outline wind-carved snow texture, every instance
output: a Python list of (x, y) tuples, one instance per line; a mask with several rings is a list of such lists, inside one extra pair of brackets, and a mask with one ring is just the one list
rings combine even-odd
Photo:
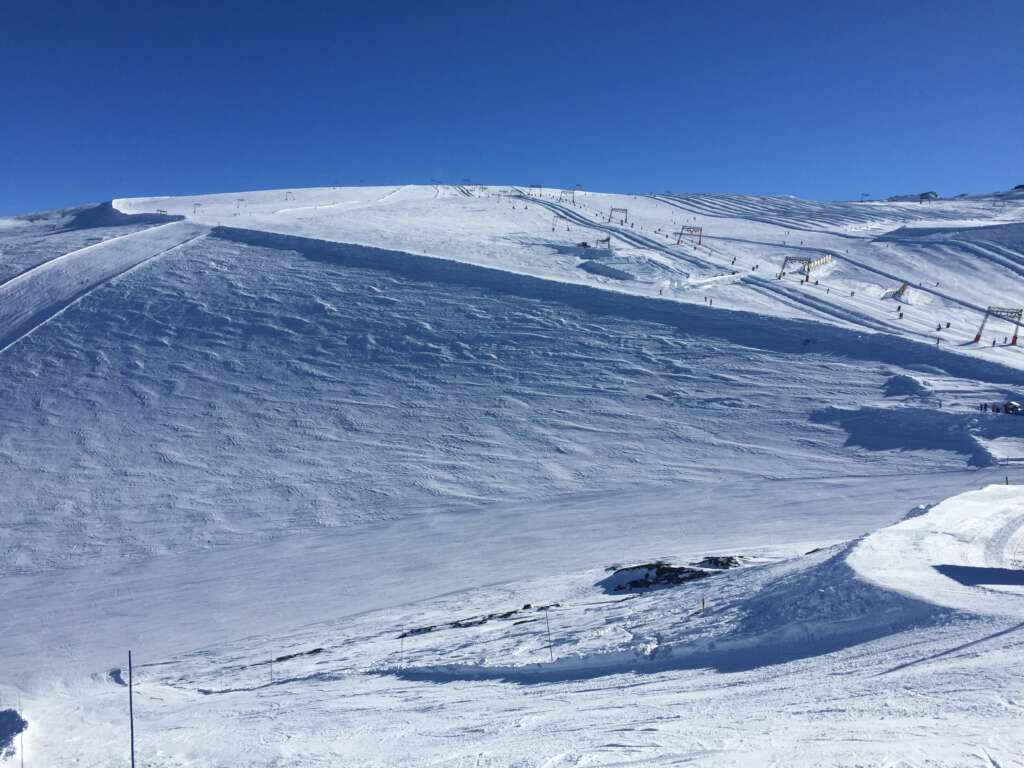
[[(26, 765), (124, 765), (126, 649), (132, 647), (138, 747), (145, 765), (363, 766), (426, 765), (1012, 765), (1021, 752), (1020, 613), (1022, 560), (1024, 419), (978, 408), (1021, 397), (1024, 362), (1001, 320), (972, 343), (984, 306), (1019, 302), (1015, 280), (1024, 261), (1023, 198), (851, 204), (721, 195), (632, 195), (442, 186), (296, 190), (148, 199), (0, 220), (0, 629), (0, 699), (24, 701)], [(799, 270), (777, 276), (784, 257), (832, 258), (804, 282)], [(646, 564), (619, 574), (640, 589), (614, 590), (607, 564)], [(703, 226), (700, 243), (676, 235), (680, 226)], [(610, 221), (610, 207), (629, 208), (629, 222)], [(664, 562), (710, 574), (693, 580)]]
[(13, 345), (40, 325), (47, 322), (98, 287), (165, 253), (205, 234), (207, 228), (187, 222), (176, 222), (122, 235), (56, 257), (24, 271), (0, 285), (0, 352)]
[[(886, 471), (963, 466), (942, 444), (928, 457), (902, 457), (844, 450), (841, 432), (814, 426), (809, 417), (825, 402), (862, 402), (878, 396), (884, 375), (881, 369), (811, 352), (795, 356), (755, 349), (604, 311), (597, 315), (548, 301), (403, 276), (395, 271), (352, 268), (296, 253), (205, 238), (104, 288), (104, 297), (88, 297), (0, 356), (6, 425), (0, 448), (0, 490), (10, 511), (2, 533), (7, 569), (31, 569), (121, 553), (135, 555), (244, 541), (298, 529), (384, 519), (439, 499), (458, 505), (714, 477), (795, 477), (824, 472), (859, 474), (883, 463)], [(71, 552), (51, 548), (75, 533)]]

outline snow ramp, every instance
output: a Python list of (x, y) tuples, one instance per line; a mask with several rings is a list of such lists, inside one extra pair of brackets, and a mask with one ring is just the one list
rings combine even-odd
[(113, 279), (170, 250), (204, 235), (208, 227), (181, 220), (115, 238), (59, 256), (24, 272), (0, 285), (0, 354), (34, 330), (94, 290)]
[(994, 485), (947, 499), (926, 513), (873, 533), (859, 542), (849, 556), (848, 563), (864, 579), (882, 588), (942, 607), (974, 614), (1024, 618), (1024, 486)]

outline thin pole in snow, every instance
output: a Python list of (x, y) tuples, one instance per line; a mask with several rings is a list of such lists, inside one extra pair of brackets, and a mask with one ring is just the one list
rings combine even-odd
[[(24, 768), (25, 755), (24, 750), (24, 728), (19, 735), (19, 747), (21, 768)], [(21, 698), (19, 695), (18, 705), (19, 714), (23, 716)]]
[(549, 613), (550, 607), (545, 608), (545, 618), (546, 622), (548, 643), (549, 651), (550, 661), (553, 662), (553, 654), (551, 636), (549, 617)]
[(273, 656), (272, 651), (269, 660), (269, 669), (270, 683), (273, 684)]
[(130, 733), (131, 767), (135, 768), (135, 746), (134, 731), (133, 708), (133, 695), (132, 691), (133, 685), (132, 659), (131, 652), (129, 649), (128, 656), (128, 663), (129, 679), (128, 683), (129, 703)]
[(400, 637), (400, 668), (404, 668), (404, 635)]

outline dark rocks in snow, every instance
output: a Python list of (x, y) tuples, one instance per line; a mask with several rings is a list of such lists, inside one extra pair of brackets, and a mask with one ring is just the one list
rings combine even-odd
[(317, 655), (324, 652), (324, 648), (318, 647), (311, 650), (303, 652), (298, 652), (279, 656), (273, 659), (274, 663), (278, 663), (288, 661), (297, 658)]
[(707, 556), (700, 561), (691, 565), (700, 568), (722, 570), (738, 567), (742, 564), (742, 556)]
[(559, 607), (558, 603), (534, 606), (528, 603), (521, 608), (469, 617), (438, 625), (431, 625), (409, 629), (398, 635), (400, 639), (425, 634), (444, 629), (455, 629), (479, 626), (494, 620), (504, 620), (516, 618), (521, 620), (512, 623), (517, 624), (536, 619), (520, 619), (523, 615), (532, 612), (544, 611), (554, 607)]
[(400, 638), (425, 634), (433, 631), (437, 628), (433, 625), (427, 625), (427, 626), (415, 628), (408, 630), (399, 635)]
[(607, 593), (617, 593), (627, 591), (640, 591), (671, 587), (708, 577), (725, 570), (737, 567), (743, 564), (744, 556), (715, 555), (705, 557), (697, 562), (682, 566), (675, 566), (663, 561), (621, 567), (613, 566), (607, 570), (613, 572), (597, 584)]
[(612, 574), (598, 583), (608, 594), (625, 591), (637, 591), (674, 586), (710, 576), (714, 572), (687, 566), (674, 566), (657, 560), (656, 562), (629, 566), (614, 570)]
[(0, 710), (0, 759), (6, 759), (12, 757), (15, 753), (15, 738), (28, 727), (28, 722), (16, 711), (12, 709)]

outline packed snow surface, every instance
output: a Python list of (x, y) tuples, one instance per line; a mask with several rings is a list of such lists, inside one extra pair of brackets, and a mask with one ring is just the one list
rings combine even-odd
[[(126, 649), (133, 648), (137, 743), (142, 766), (518, 765), (1021, 765), (1024, 687), (1016, 671), (1024, 596), (1023, 418), (991, 410), (1023, 395), (1024, 363), (1007, 320), (989, 318), (980, 343), (973, 342), (987, 307), (1019, 308), (1024, 259), (1024, 200), (1000, 194), (952, 201), (832, 203), (732, 195), (623, 195), (527, 187), (404, 186), (302, 189), (143, 199), (0, 220), (0, 600), (0, 705), (11, 724), (0, 756), (34, 765), (114, 766), (126, 763)], [(657, 589), (608, 590), (609, 574), (658, 562), (691, 575)]]

